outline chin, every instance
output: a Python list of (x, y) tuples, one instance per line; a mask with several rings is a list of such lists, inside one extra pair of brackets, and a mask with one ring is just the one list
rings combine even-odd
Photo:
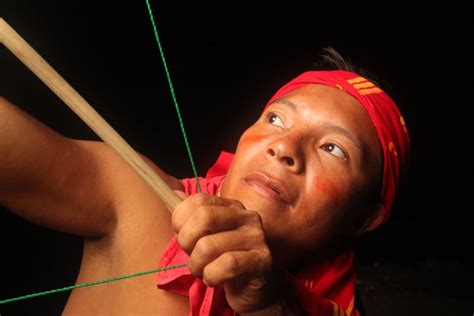
[(243, 189), (240, 194), (238, 199), (242, 202), (247, 209), (255, 211), (259, 213), (263, 218), (265, 215), (274, 216), (282, 213), (289, 209), (288, 205), (284, 203), (280, 203), (277, 201), (263, 197), (257, 193), (253, 192), (245, 192)]

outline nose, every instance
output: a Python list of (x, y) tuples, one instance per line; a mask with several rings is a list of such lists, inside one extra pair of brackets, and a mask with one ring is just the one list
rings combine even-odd
[(304, 165), (300, 148), (300, 144), (298, 139), (293, 139), (289, 137), (285, 137), (276, 141), (269, 145), (266, 152), (267, 156), (271, 159), (276, 159), (278, 163), (282, 164), (291, 171), (295, 173), (299, 173), (303, 171)]

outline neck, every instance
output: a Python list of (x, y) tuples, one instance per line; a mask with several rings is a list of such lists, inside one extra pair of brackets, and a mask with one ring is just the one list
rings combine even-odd
[(303, 256), (303, 255), (290, 258), (286, 252), (281, 254), (277, 252), (274, 255), (274, 260), (275, 264), (288, 270), (289, 272), (296, 273), (304, 267), (315, 265), (334, 260), (342, 254), (346, 252), (354, 249), (354, 241), (347, 239), (343, 240), (338, 240), (324, 246), (324, 247), (314, 251), (309, 255)]

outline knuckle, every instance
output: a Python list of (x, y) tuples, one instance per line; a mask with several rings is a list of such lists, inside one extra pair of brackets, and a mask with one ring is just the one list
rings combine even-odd
[(234, 253), (226, 253), (225, 256), (225, 258), (227, 266), (228, 271), (233, 275), (236, 275), (240, 269), (241, 263), (241, 261), (240, 256)]
[(185, 231), (180, 231), (176, 236), (178, 243), (182, 249), (183, 250), (187, 253), (189, 253), (191, 250), (192, 249), (191, 240), (189, 233)]
[(201, 277), (203, 273), (203, 269), (202, 266), (195, 261), (194, 260), (190, 260), (188, 264), (188, 269), (190, 270), (191, 274), (197, 277)]
[(237, 200), (230, 200), (231, 207), (232, 207), (240, 209), (246, 209), (244, 205), (241, 201)]
[(249, 223), (258, 227), (262, 227), (262, 222), (260, 214), (258, 212), (249, 210), (247, 213)]
[(261, 255), (263, 259), (264, 263), (266, 263), (267, 266), (270, 267), (272, 266), (272, 262), (273, 260), (271, 252), (268, 247), (264, 247), (262, 250), (262, 254)]
[(172, 228), (174, 232), (179, 232), (179, 231), (183, 225), (183, 221), (181, 218), (180, 214), (175, 210), (172, 215), (171, 224), (172, 222)]
[(221, 285), (224, 280), (225, 283), (225, 278), (215, 267), (211, 266), (207, 266), (203, 269), (202, 273), (202, 277), (204, 282), (208, 287), (212, 287)]
[(217, 246), (213, 238), (209, 237), (204, 237), (200, 239), (197, 241), (194, 251), (196, 256), (200, 258), (206, 258), (210, 257), (216, 252)]
[(207, 231), (211, 231), (213, 226), (214, 226), (215, 220), (215, 214), (213, 210), (213, 208), (204, 206), (198, 208), (196, 214), (197, 217), (198, 215), (198, 221), (203, 230)]
[(272, 265), (272, 257), (270, 252), (268, 248), (265, 247), (257, 251), (253, 251), (254, 256), (255, 264), (260, 267), (260, 270), (265, 271), (267, 271), (271, 269)]
[(194, 204), (201, 205), (208, 204), (210, 203), (210, 199), (208, 195), (204, 193), (198, 193), (192, 196), (192, 201)]
[(175, 209), (172, 214), (171, 216), (172, 228), (175, 232), (178, 232), (184, 224), (186, 220), (186, 216), (187, 212), (185, 206), (181, 202)]
[(215, 282), (214, 281), (214, 277), (213, 272), (210, 272), (208, 268), (204, 268), (203, 273), (202, 271), (202, 276), (203, 280), (207, 286), (213, 286)]
[(255, 228), (248, 230), (250, 231), (249, 233), (253, 241), (257, 242), (258, 243), (265, 243), (265, 236), (263, 230), (259, 228)]
[(247, 244), (252, 245), (259, 244), (260, 242), (260, 231), (258, 228), (251, 226), (246, 226), (239, 229), (243, 232), (245, 240), (246, 240)]

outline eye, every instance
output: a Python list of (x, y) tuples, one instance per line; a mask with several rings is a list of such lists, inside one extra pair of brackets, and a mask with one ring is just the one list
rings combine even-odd
[(270, 112), (267, 116), (267, 122), (269, 122), (269, 123), (280, 127), (284, 127), (283, 123), (279, 116), (274, 113)]
[(338, 146), (332, 143), (325, 143), (321, 148), (326, 151), (335, 156), (342, 159), (346, 159), (346, 156), (343, 150)]

